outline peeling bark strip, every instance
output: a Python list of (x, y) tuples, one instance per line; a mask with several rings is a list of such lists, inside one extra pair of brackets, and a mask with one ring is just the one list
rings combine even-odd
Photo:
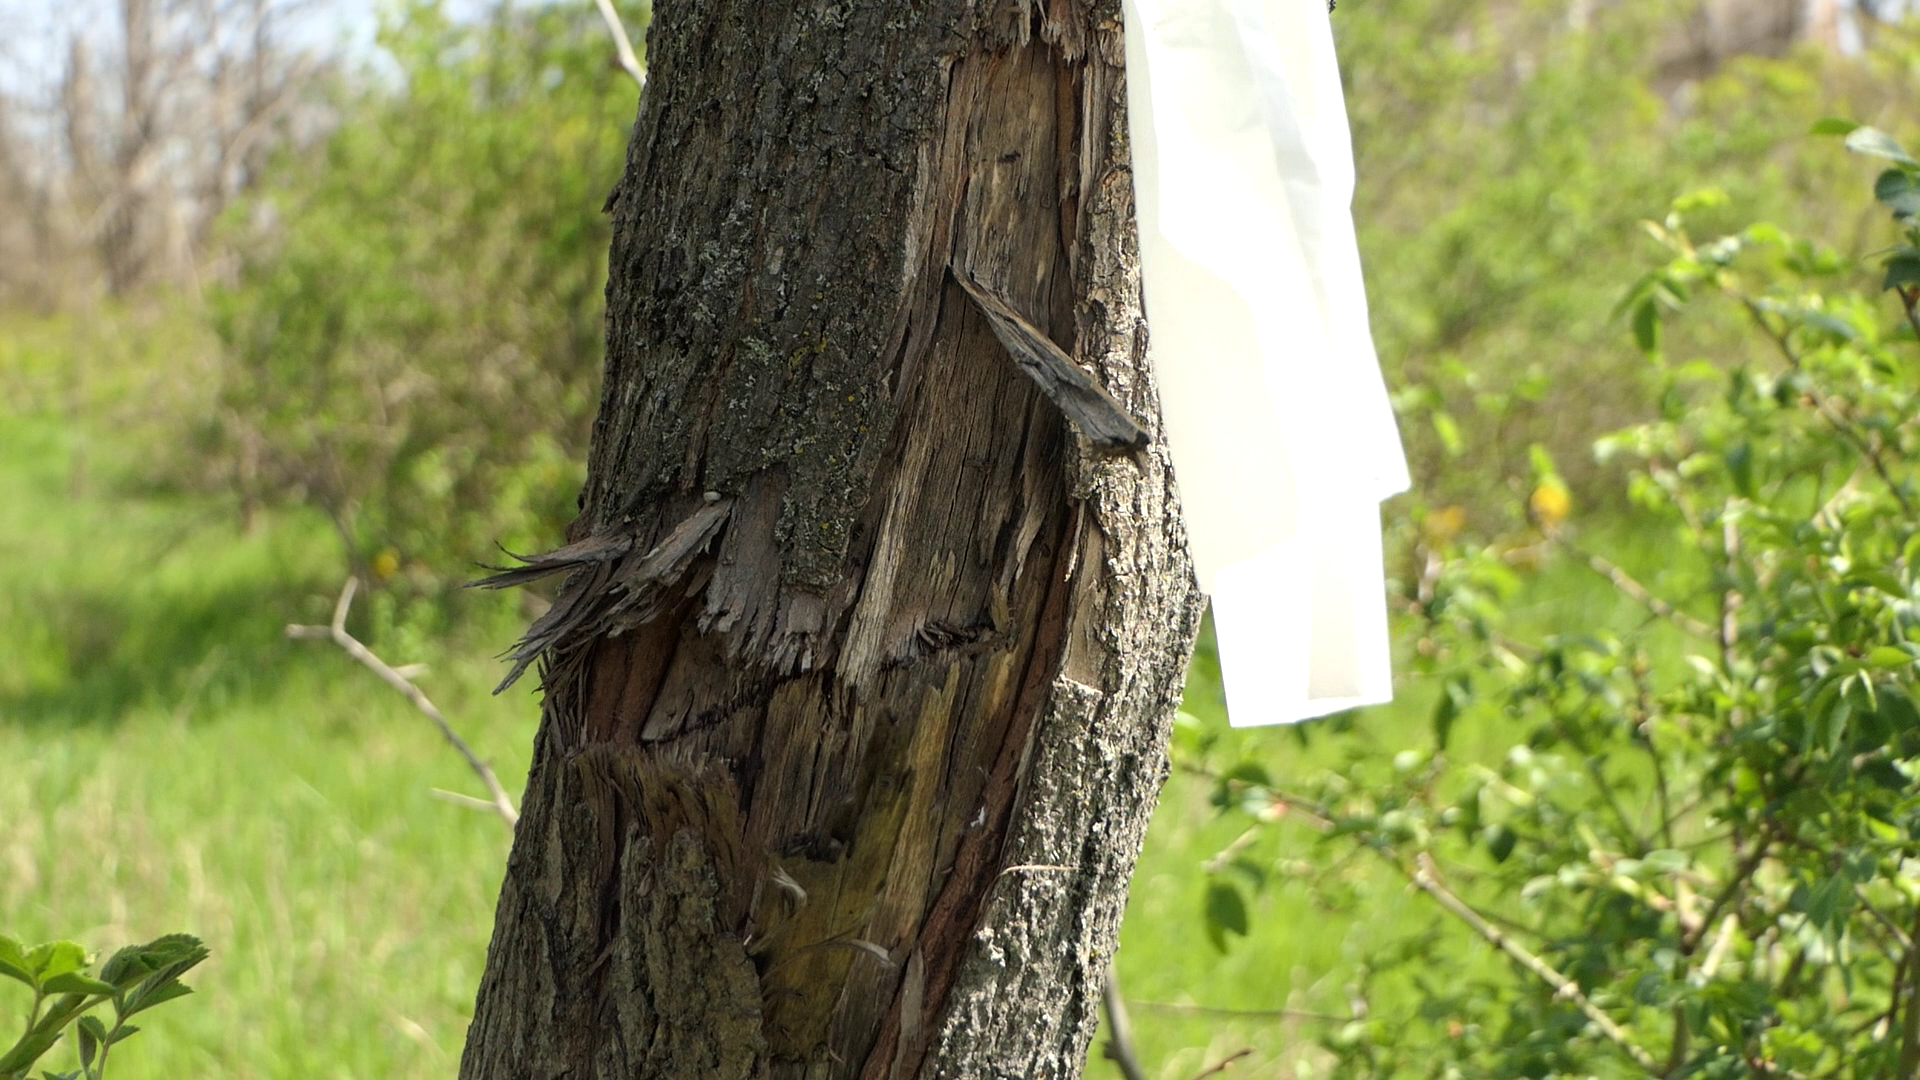
[(1107, 453), (1142, 450), (1150, 440), (1147, 431), (1055, 343), (1006, 304), (989, 295), (964, 278), (959, 282), (987, 316), (990, 326), (1020, 368), (1098, 450)]
[(502, 586), (564, 571), (560, 597), (513, 654), (517, 666), (539, 660), (547, 698), (462, 1072), (468, 1080), (643, 1077), (906, 1080), (916, 1077), (1069, 1077), (1079, 1074), (1133, 865), (1166, 767), (1164, 745), (1199, 613), (1164, 456), (1152, 446), (1136, 462), (1097, 455), (1012, 363), (966, 280), (1085, 362), (1119, 410), (1151, 419), (1126, 146), (1119, 4), (1101, 0), (675, 0), (652, 23), (650, 82), (613, 208), (607, 379), (574, 542), (495, 578)]

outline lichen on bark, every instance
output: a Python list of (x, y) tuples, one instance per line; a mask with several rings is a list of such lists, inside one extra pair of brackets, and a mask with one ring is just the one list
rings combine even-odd
[(649, 89), (613, 206), (607, 377), (582, 513), (566, 549), (520, 573), (569, 572), (554, 608), (529, 636), (546, 692), (539, 744), (461, 1075), (878, 1078), (1077, 1075), (1146, 821), (1165, 772), (1165, 741), (1199, 615), (1170, 476), (1158, 443), (1134, 460), (1093, 455), (1017, 369), (958, 279), (979, 283), (1065, 348), (1131, 413), (1155, 421), (1137, 276), (1117, 12), (1075, 2), (684, 0), (655, 13)]

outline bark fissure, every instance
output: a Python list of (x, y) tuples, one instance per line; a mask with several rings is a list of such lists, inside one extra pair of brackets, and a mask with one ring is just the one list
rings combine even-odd
[(1025, 1077), (1077, 1075), (1137, 849), (1165, 768), (1164, 745), (1199, 610), (1163, 454), (1102, 459), (1018, 369), (963, 280), (997, 297), (1129, 412), (1153, 422), (1139, 296), (1116, 13), (1068, 1), (818, 0), (790, 6), (687, 0), (655, 15), (651, 82), (613, 208), (607, 379), (581, 515), (565, 548), (502, 574), (501, 584), (566, 571), (559, 597), (514, 655), (541, 664), (544, 718), (462, 1072), (463, 1077)]

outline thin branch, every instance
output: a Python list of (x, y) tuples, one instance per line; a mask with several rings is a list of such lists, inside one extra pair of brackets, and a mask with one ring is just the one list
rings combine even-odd
[(1736, 868), (1723, 890), (1717, 895), (1695, 930), (1683, 935), (1680, 944), (1681, 955), (1690, 956), (1697, 950), (1703, 936), (1715, 923), (1721, 913), (1745, 886), (1771, 851), (1774, 838), (1771, 829), (1765, 829), (1755, 841), (1754, 847)]
[(1298, 1020), (1329, 1023), (1348, 1023), (1353, 1017), (1286, 1009), (1244, 1009), (1169, 1002), (1137, 1001), (1131, 1003), (1132, 1008), (1154, 1012), (1165, 1012), (1258, 1020)]
[[(1906, 958), (1906, 979), (1902, 1042), (1898, 1075), (1904, 1080), (1920, 1074), (1920, 954), (1909, 947)], [(1920, 907), (1917, 907), (1912, 931), (1908, 940), (1920, 940)]]
[[(1893, 478), (1873, 441), (1859, 433), (1851, 423), (1815, 388), (1810, 384), (1805, 387), (1805, 392), (1816, 408), (1834, 427), (1869, 463), (1908, 517), (1912, 517), (1916, 510)], [(1797, 372), (1804, 370), (1801, 358), (1793, 351), (1787, 329), (1777, 330), (1766, 321), (1763, 310), (1757, 302), (1741, 295), (1739, 299), (1755, 322), (1777, 345), (1790, 367)]]
[(1106, 967), (1102, 998), (1108, 1032), (1108, 1036), (1103, 1049), (1104, 1056), (1115, 1062), (1125, 1080), (1146, 1080), (1146, 1073), (1139, 1061), (1133, 1038), (1131, 1023), (1126, 1004), (1121, 993), (1114, 960), (1109, 956)]
[(611, 0), (596, 0), (596, 6), (614, 41), (619, 64), (636, 82), (643, 91), (646, 85), (646, 75), (630, 42), (623, 24)]
[(386, 663), (346, 631), (345, 622), (358, 586), (358, 579), (349, 576), (336, 603), (331, 624), (325, 627), (289, 624), (285, 631), (289, 638), (301, 640), (331, 640), (407, 698), (438, 727), (444, 738), (462, 755), (490, 792), (494, 809), (510, 828), (516, 827), (520, 816), (491, 768), (481, 760), (424, 693), (406, 676)]
[(1235, 1052), (1214, 1065), (1197, 1074), (1192, 1080), (1205, 1080), (1205, 1078), (1225, 1073), (1238, 1061), (1252, 1054), (1254, 1049), (1248, 1047)]
[(1855, 889), (1856, 899), (1861, 905), (1889, 934), (1903, 951), (1910, 953), (1913, 949), (1913, 942), (1910, 936), (1888, 915), (1871, 902), (1864, 887), (1856, 884)]
[(1915, 331), (1916, 340), (1920, 340), (1920, 312), (1916, 312), (1916, 307), (1920, 305), (1920, 287), (1901, 287), (1897, 290), (1903, 306), (1904, 312), (1909, 323)]
[(1706, 639), (1714, 638), (1714, 630), (1705, 623), (1681, 611), (1649, 590), (1616, 564), (1600, 555), (1587, 552), (1562, 537), (1555, 536), (1553, 541), (1582, 559), (1590, 569), (1606, 578), (1621, 592), (1644, 606), (1653, 614), (1672, 623), (1689, 634)]
[(1648, 1051), (1638, 1045), (1622, 1027), (1590, 1000), (1577, 984), (1505, 934), (1439, 881), (1430, 858), (1422, 852), (1409, 876), (1413, 884), (1433, 897), (1443, 908), (1463, 921), (1485, 940), (1552, 987), (1559, 996), (1574, 1003), (1596, 1028), (1650, 1074), (1661, 1075), (1661, 1065)]
[(1643, 652), (1636, 655), (1631, 670), (1636, 692), (1636, 706), (1639, 716), (1635, 729), (1650, 759), (1655, 781), (1655, 793), (1659, 810), (1659, 830), (1665, 847), (1672, 850), (1676, 847), (1673, 829), (1674, 815), (1670, 799), (1670, 791), (1663, 758), (1654, 738), (1654, 714), (1652, 689), (1649, 681), (1650, 665), (1645, 661)]

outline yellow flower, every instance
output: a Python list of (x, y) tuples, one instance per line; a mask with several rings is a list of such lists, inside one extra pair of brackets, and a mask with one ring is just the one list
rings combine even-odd
[(1570, 493), (1564, 484), (1556, 478), (1550, 477), (1539, 484), (1532, 493), (1528, 505), (1531, 516), (1542, 529), (1550, 530), (1565, 521), (1570, 514), (1572, 505)]
[(1463, 507), (1456, 504), (1451, 504), (1429, 512), (1421, 523), (1429, 544), (1435, 546), (1444, 546), (1460, 534), (1466, 523), (1466, 513)]
[(382, 551), (373, 558), (370, 568), (374, 576), (379, 580), (384, 581), (395, 575), (400, 567), (400, 559), (396, 552), (391, 549)]

